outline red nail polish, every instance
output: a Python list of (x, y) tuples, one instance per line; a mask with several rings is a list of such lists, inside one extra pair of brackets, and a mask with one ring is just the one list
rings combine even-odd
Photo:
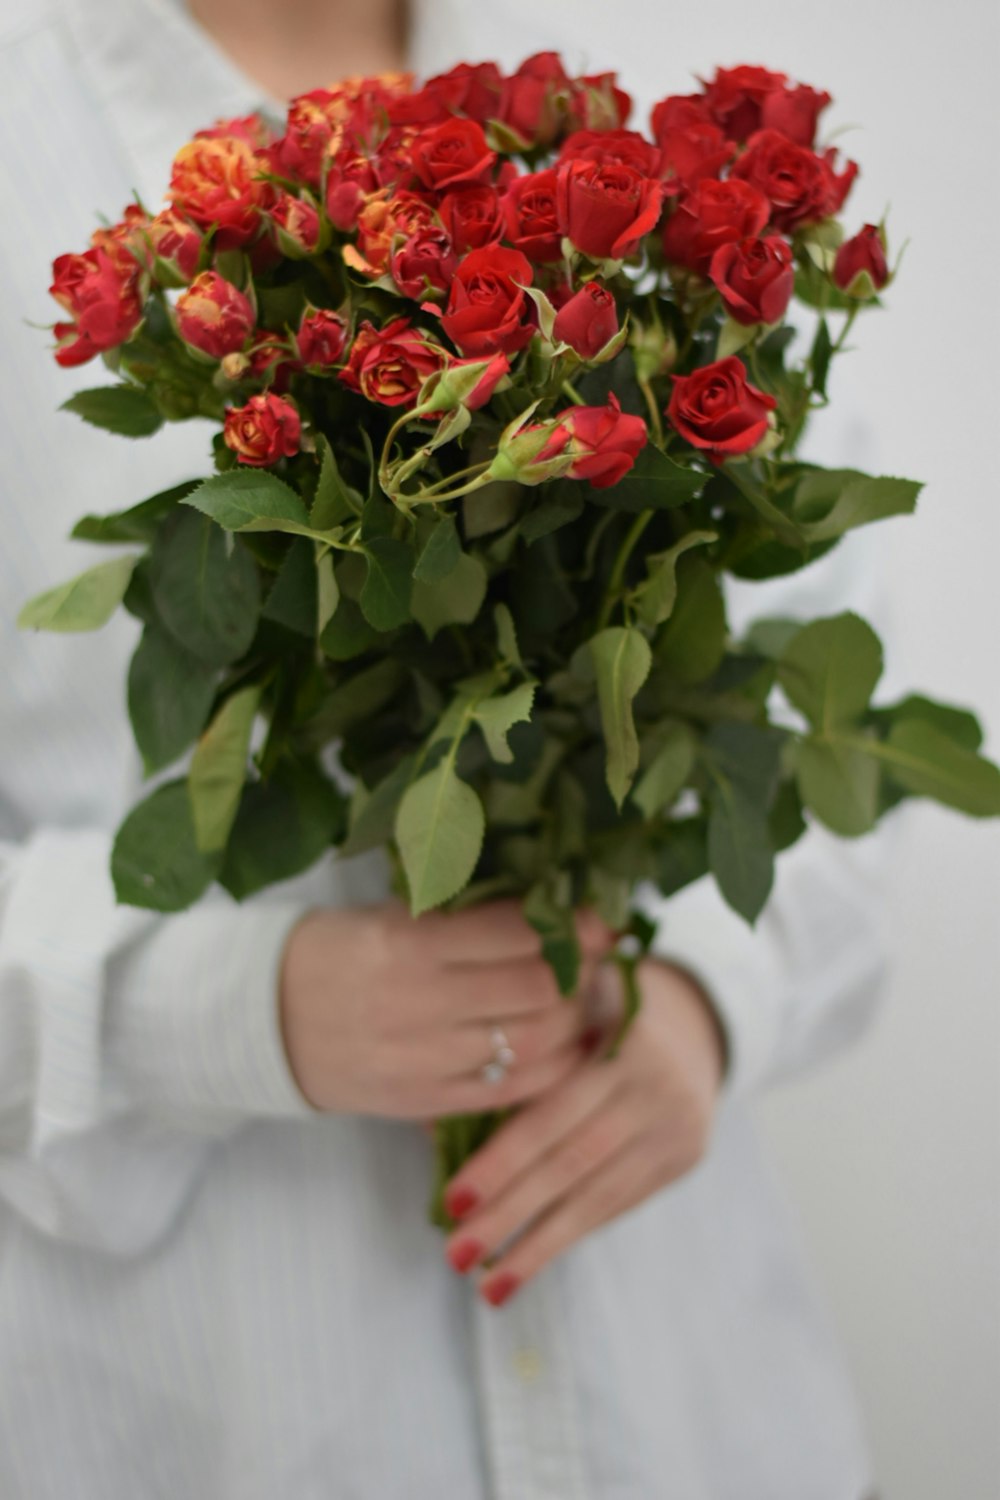
[(470, 1213), (479, 1203), (479, 1194), (471, 1187), (464, 1184), (448, 1189), (445, 1195), (445, 1208), (450, 1217), (457, 1220), (461, 1219)]
[(600, 1027), (593, 1026), (588, 1028), (580, 1035), (579, 1044), (585, 1055), (589, 1055), (596, 1051), (601, 1042), (603, 1033)]
[(447, 1250), (447, 1257), (453, 1269), (460, 1273), (466, 1273), (478, 1262), (482, 1259), (485, 1248), (480, 1241), (473, 1239), (459, 1239)]
[(520, 1285), (520, 1278), (510, 1273), (503, 1273), (492, 1281), (485, 1283), (481, 1288), (481, 1293), (485, 1300), (495, 1307), (500, 1307), (513, 1295)]

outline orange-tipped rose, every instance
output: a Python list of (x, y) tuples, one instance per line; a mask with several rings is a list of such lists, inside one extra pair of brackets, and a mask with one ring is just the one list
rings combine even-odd
[(242, 247), (257, 237), (261, 227), (261, 212), (272, 205), (276, 196), (273, 187), (261, 178), (261, 162), (246, 140), (234, 135), (194, 139), (181, 148), (174, 160), (168, 196), (174, 208), (205, 230), (217, 224), (216, 245), (221, 249)]
[(228, 408), (225, 415), (224, 442), (237, 456), (240, 463), (259, 467), (271, 465), (283, 457), (292, 457), (299, 449), (301, 434), (301, 421), (298, 411), (289, 401), (271, 393), (252, 396), (243, 408)]
[(243, 349), (256, 324), (253, 309), (245, 294), (213, 270), (200, 274), (178, 299), (176, 309), (178, 331), (186, 343), (215, 360)]
[(72, 319), (54, 324), (54, 331), (58, 344), (55, 359), (61, 366), (70, 367), (84, 363), (99, 353), (125, 343), (137, 329), (142, 318), (142, 302), (139, 290), (140, 268), (130, 256), (115, 260), (104, 248), (94, 248), (83, 253), (59, 256), (53, 263), (53, 282), (49, 292)]

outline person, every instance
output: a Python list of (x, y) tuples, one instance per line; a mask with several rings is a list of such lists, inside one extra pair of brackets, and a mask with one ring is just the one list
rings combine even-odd
[[(190, 0), (5, 0), (0, 26), (0, 117), (3, 514), (0, 835), (0, 1493), (8, 1500), (275, 1500), (488, 1500), (862, 1500), (871, 1483), (861, 1421), (834, 1340), (747, 1122), (746, 1100), (758, 1086), (849, 1041), (867, 1017), (881, 968), (870, 855), (813, 833), (784, 859), (771, 905), (751, 935), (702, 881), (665, 906), (644, 892), (663, 929), (641, 972), (644, 1009), (613, 1062), (593, 1048), (593, 1008), (608, 1002), (607, 933), (592, 913), (580, 915), (588, 1006), (558, 1000), (532, 933), (511, 903), (413, 921), (389, 898), (381, 857), (333, 861), (238, 908), (219, 894), (170, 919), (115, 906), (107, 869), (111, 834), (139, 786), (121, 695), (135, 626), (116, 618), (98, 641), (14, 633), (22, 599), (85, 564), (80, 544), (61, 540), (80, 512), (111, 510), (206, 468), (207, 430), (185, 423), (148, 444), (116, 442), (55, 411), (74, 388), (100, 382), (93, 369), (57, 371), (24, 317), (40, 319), (48, 261), (88, 238), (95, 208), (114, 215), (134, 190), (155, 205), (177, 146), (212, 117), (237, 116), (337, 76), (401, 67), (407, 51), (428, 72), (483, 52), (478, 5), (446, 0), (415, 6), (408, 42), (394, 0)], [(451, 1185), (460, 1227), (446, 1240), (426, 1223), (430, 1116), (505, 1105), (522, 1107)], [(837, 558), (765, 595), (771, 612), (844, 604), (854, 586)], [(500, 1030), (515, 1056), (498, 1084), (482, 1076)]]

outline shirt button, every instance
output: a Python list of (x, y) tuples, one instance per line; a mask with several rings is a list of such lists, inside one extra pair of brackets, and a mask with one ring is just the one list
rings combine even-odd
[(516, 1351), (513, 1358), (513, 1362), (516, 1375), (523, 1383), (530, 1384), (536, 1382), (542, 1374), (542, 1361), (540, 1353), (534, 1348), (526, 1347)]

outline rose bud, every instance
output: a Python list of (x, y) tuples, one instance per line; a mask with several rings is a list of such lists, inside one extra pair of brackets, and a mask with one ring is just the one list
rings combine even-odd
[(762, 129), (751, 136), (745, 151), (736, 161), (731, 169), (733, 178), (744, 180), (765, 194), (771, 205), (771, 220), (775, 227), (786, 231), (830, 217), (840, 211), (858, 171), (857, 165), (849, 160), (841, 173), (835, 171), (836, 151), (831, 147), (822, 156), (789, 140), (776, 130)]
[(139, 266), (130, 260), (128, 269), (101, 249), (92, 249), (83, 253), (59, 256), (53, 263), (53, 283), (49, 291), (73, 321), (55, 323), (54, 330), (58, 345), (55, 356), (57, 363), (66, 368), (82, 364), (100, 353), (125, 343), (135, 332), (142, 320), (142, 302), (139, 290)]
[(886, 245), (884, 233), (880, 226), (866, 224), (857, 234), (843, 243), (838, 249), (831, 274), (835, 286), (847, 295), (860, 299), (870, 299), (891, 280), (886, 257)]
[(524, 287), (532, 284), (532, 268), (525, 256), (516, 250), (498, 246), (490, 246), (472, 252), (460, 263), (452, 283), (446, 311), (441, 321), (445, 332), (463, 354), (474, 357), (500, 352), (510, 355), (525, 347), (534, 332), (533, 324), (525, 320), (531, 310)]
[(443, 413), (462, 406), (469, 411), (477, 410), (487, 403), (500, 383), (509, 374), (510, 364), (505, 354), (496, 354), (486, 359), (449, 359), (447, 366), (437, 375), (430, 378), (420, 393), (420, 406), (433, 403), (432, 412)]
[[(150, 221), (147, 231), (157, 265), (157, 280), (174, 279), (180, 284), (189, 284), (196, 272), (202, 249), (203, 235), (197, 227), (171, 209), (164, 209)], [(168, 276), (162, 275), (165, 267)]]
[(705, 99), (712, 116), (736, 141), (741, 142), (761, 127), (764, 104), (774, 93), (783, 90), (787, 82), (787, 75), (752, 65), (740, 65), (730, 69), (718, 68), (714, 78), (705, 86)]
[(719, 247), (712, 256), (708, 274), (719, 292), (726, 310), (735, 321), (746, 325), (758, 323), (771, 324), (779, 322), (785, 313), (794, 290), (794, 267), (791, 246), (782, 237), (770, 235), (763, 238), (751, 237)]
[(393, 279), (403, 295), (418, 301), (443, 295), (449, 289), (458, 261), (448, 235), (440, 228), (430, 227), (418, 231), (413, 237), (403, 240), (392, 256), (390, 266)]
[(515, 74), (503, 81), (501, 103), (495, 117), (525, 146), (549, 146), (558, 136), (569, 94), (570, 82), (557, 53), (543, 52), (531, 56), (520, 65)]
[(728, 456), (748, 454), (767, 437), (771, 426), (770, 414), (777, 405), (775, 398), (749, 384), (742, 362), (734, 355), (695, 370), (690, 376), (672, 376), (674, 386), (666, 415), (677, 432), (691, 445), (705, 451), (713, 463), (720, 463)]
[(255, 315), (250, 302), (240, 290), (214, 271), (205, 271), (195, 278), (190, 287), (177, 299), (176, 310), (177, 328), (185, 343), (216, 360), (240, 350), (244, 347), (255, 326)]
[(589, 281), (564, 304), (556, 315), (553, 332), (555, 342), (568, 344), (583, 361), (593, 361), (619, 331), (617, 307), (613, 294), (598, 281)]
[(239, 462), (258, 467), (271, 465), (283, 457), (292, 457), (299, 449), (301, 434), (301, 422), (298, 411), (288, 400), (272, 393), (252, 396), (242, 408), (226, 409), (223, 435), (226, 445), (237, 454)]
[(461, 62), (446, 73), (430, 78), (425, 85), (426, 92), (442, 96), (451, 112), (461, 112), (464, 116), (483, 124), (496, 115), (502, 88), (502, 77), (496, 64), (492, 62), (473, 65)]
[(681, 198), (667, 220), (663, 232), (663, 252), (668, 262), (706, 275), (712, 257), (719, 246), (760, 234), (769, 219), (770, 207), (767, 197), (756, 188), (737, 180), (718, 181), (713, 179), (701, 179)]
[(572, 461), (567, 449), (570, 439), (570, 431), (558, 417), (542, 423), (525, 425), (523, 416), (515, 419), (501, 435), (488, 474), (492, 480), (517, 482), (526, 485), (537, 485), (565, 475)]
[(296, 337), (296, 344), (300, 361), (308, 368), (322, 368), (334, 365), (340, 360), (346, 344), (348, 329), (345, 319), (330, 309), (319, 309), (303, 315)]
[(496, 161), (496, 153), (490, 149), (481, 125), (472, 120), (451, 119), (419, 133), (409, 149), (413, 169), (425, 187), (441, 190), (461, 184), (487, 181)]
[(442, 197), (438, 210), (441, 221), (457, 253), (461, 255), (497, 241), (501, 236), (503, 229), (499, 195), (494, 187), (488, 184), (475, 184), (458, 188)]
[(631, 113), (632, 97), (617, 85), (617, 73), (609, 72), (603, 74), (582, 76), (571, 81), (568, 105), (568, 122), (571, 128), (601, 132), (611, 132), (623, 126)]
[(632, 468), (636, 459), (649, 440), (645, 422), (638, 416), (622, 413), (617, 397), (612, 392), (605, 407), (572, 407), (560, 415), (560, 424), (570, 435), (566, 451), (572, 455), (572, 463), (567, 472), (568, 478), (588, 481), (593, 488), (603, 489), (617, 484)]
[(541, 172), (520, 176), (513, 179), (503, 199), (503, 211), (506, 228), (506, 237), (514, 247), (534, 263), (547, 263), (561, 260), (561, 237), (556, 206), (556, 191), (557, 173), (553, 168)]
[(349, 388), (358, 392), (370, 401), (389, 406), (411, 406), (416, 404), (420, 390), (427, 378), (439, 370), (447, 359), (446, 351), (419, 330), (411, 327), (408, 318), (398, 318), (379, 331), (369, 322), (363, 323), (355, 338), (347, 367), (338, 376)]
[(624, 259), (634, 251), (643, 237), (654, 229), (660, 217), (663, 198), (663, 184), (645, 177), (628, 165), (593, 161), (566, 161), (558, 169), (556, 198), (560, 232), (569, 239), (575, 248), (595, 260)]
[(298, 198), (288, 193), (282, 193), (271, 212), (271, 218), (275, 227), (278, 244), (283, 254), (292, 259), (303, 259), (317, 251), (320, 239), (320, 225), (318, 212), (314, 204), (307, 198)]
[(797, 144), (806, 147), (813, 147), (819, 115), (832, 101), (831, 95), (825, 91), (820, 92), (807, 85), (799, 85), (793, 88), (781, 88), (766, 94), (761, 104), (761, 124), (763, 128), (776, 130)]

